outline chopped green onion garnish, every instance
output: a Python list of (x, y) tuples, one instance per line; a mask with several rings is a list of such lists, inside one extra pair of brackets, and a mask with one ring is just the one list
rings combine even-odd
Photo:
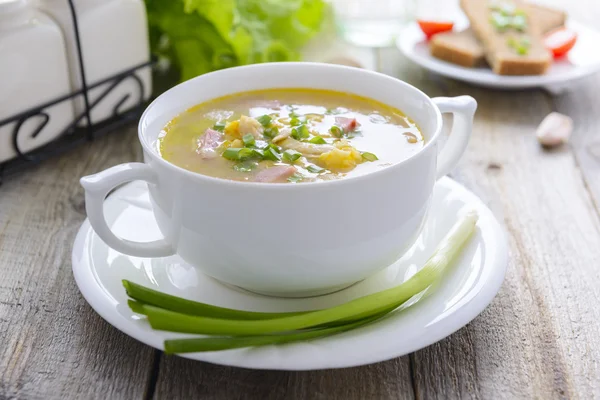
[(268, 147), (269, 145), (270, 144), (266, 141), (262, 140), (256, 140), (255, 143), (254, 147), (258, 149), (264, 149)]
[(292, 163), (298, 160), (303, 155), (299, 152), (291, 149), (287, 149), (289, 150), (284, 151), (282, 158), (284, 161)]
[(302, 181), (304, 178), (305, 177), (300, 174), (297, 173), (286, 179), (290, 182), (296, 183)]
[(350, 139), (354, 138), (358, 136), (362, 136), (362, 131), (361, 133), (360, 129), (354, 129), (354, 130), (348, 133), (347, 134), (346, 136)]
[(273, 149), (274, 150), (278, 153), (282, 152), (281, 151), (281, 148), (279, 146), (272, 144), (268, 144), (265, 148), (265, 150), (269, 149)]
[(332, 109), (327, 109), (325, 114), (328, 115), (336, 115), (344, 113), (348, 111), (347, 109), (339, 107)]
[(257, 156), (262, 158), (262, 151), (256, 149), (244, 148), (228, 148), (223, 152), (222, 156), (228, 160), (237, 161), (243, 161)]
[(278, 161), (282, 158), (274, 147), (268, 147), (264, 150), (264, 154), (263, 157), (265, 160)]
[(525, 37), (518, 40), (513, 37), (509, 37), (507, 40), (507, 45), (513, 49), (520, 55), (524, 55), (528, 54), (531, 43), (529, 39), (530, 38)]
[(265, 127), (269, 126), (272, 120), (272, 118), (268, 115), (263, 115), (261, 116), (256, 118), (256, 119), (259, 123)]
[(363, 152), (362, 154), (362, 158), (367, 161), (371, 162), (379, 160), (378, 159), (378, 158), (375, 154), (368, 152)]
[(249, 172), (253, 170), (259, 165), (255, 162), (250, 162), (246, 161), (244, 162), (233, 165), (233, 169), (239, 172)]
[(256, 157), (260, 158), (260, 159), (264, 158), (264, 151), (260, 149), (252, 149), (253, 151), (253, 156)]
[[(181, 298), (157, 291), (126, 280), (122, 281), (128, 295), (132, 298), (136, 300), (135, 305), (138, 313), (142, 313), (143, 309), (139, 309), (139, 304), (146, 304), (181, 313), (193, 315), (225, 319), (231, 319), (250, 320), (276, 318), (302, 314), (302, 312), (268, 313), (234, 310), (234, 309), (224, 308)], [(134, 305), (131, 301), (127, 303), (131, 306)]]
[(339, 127), (335, 125), (333, 125), (329, 130), (331, 134), (335, 137), (340, 138), (343, 136), (343, 130)]
[(325, 169), (317, 166), (315, 165), (310, 165), (306, 168), (309, 172), (313, 173), (318, 174), (325, 171)]
[(492, 12), (491, 16), (490, 21), (495, 28), (500, 31), (504, 31), (506, 29), (510, 26), (510, 18), (509, 18), (498, 12)]
[(300, 119), (296, 117), (292, 117), (290, 121), (290, 125), (295, 126), (297, 126), (301, 124), (301, 123)]
[(221, 132), (223, 132), (225, 127), (225, 123), (218, 122), (220, 123), (216, 123), (213, 127), (214, 130)]
[(516, 11), (516, 7), (512, 4), (507, 3), (504, 3), (500, 6), (500, 10), (499, 10), (502, 14), (506, 16), (510, 16), (514, 15), (515, 11)]
[(319, 136), (315, 136), (309, 140), (310, 143), (317, 144), (325, 144), (327, 143), (323, 137)]
[(525, 31), (525, 30), (527, 26), (527, 20), (526, 16), (522, 15), (517, 15), (512, 18), (512, 21), (511, 26), (515, 29), (521, 32)]
[(255, 145), (255, 139), (253, 135), (249, 133), (243, 136), (242, 139), (243, 142), (245, 147), (251, 147)]
[(304, 139), (309, 137), (310, 135), (309, 131), (306, 125), (301, 125), (297, 127), (292, 129), (292, 133), (291, 135), (294, 139), (299, 140)]
[(279, 129), (275, 126), (271, 127), (269, 127), (264, 129), (263, 134), (265, 137), (271, 139), (275, 137), (279, 134)]

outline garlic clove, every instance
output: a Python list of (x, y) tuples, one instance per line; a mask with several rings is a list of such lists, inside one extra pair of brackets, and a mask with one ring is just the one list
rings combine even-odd
[(568, 142), (573, 130), (573, 120), (568, 116), (556, 112), (552, 112), (546, 116), (537, 129), (536, 134), (538, 140), (541, 145), (545, 147), (555, 147)]

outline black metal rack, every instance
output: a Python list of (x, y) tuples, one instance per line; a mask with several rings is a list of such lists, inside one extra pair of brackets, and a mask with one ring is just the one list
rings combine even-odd
[[(17, 156), (13, 159), (0, 163), (0, 185), (6, 174), (13, 172), (51, 157), (65, 152), (82, 143), (90, 141), (99, 136), (137, 119), (143, 110), (145, 103), (144, 85), (136, 72), (153, 65), (154, 61), (150, 60), (90, 85), (87, 84), (80, 39), (77, 17), (73, 0), (67, 0), (69, 4), (78, 56), (79, 70), (81, 81), (81, 89), (70, 93), (14, 115), (0, 121), (0, 127), (15, 123), (11, 133), (11, 143)], [(40, 134), (48, 124), (50, 116), (46, 110), (50, 107), (63, 102), (78, 98), (83, 97), (84, 111), (75, 117), (73, 121), (51, 142), (30, 152), (22, 151), (19, 147), (19, 135), (25, 134), (21, 129), (27, 120), (34, 119), (38, 121), (35, 130), (26, 133), (35, 138)], [(90, 112), (118, 86), (128, 80), (134, 80), (137, 93), (126, 93), (113, 107), (112, 117), (97, 124), (91, 124)], [(125, 112), (120, 112), (120, 108), (132, 95), (137, 96), (137, 105)], [(104, 91), (91, 103), (89, 97), (89, 91), (103, 85), (108, 85)], [(81, 124), (81, 120), (85, 120), (85, 124)]]

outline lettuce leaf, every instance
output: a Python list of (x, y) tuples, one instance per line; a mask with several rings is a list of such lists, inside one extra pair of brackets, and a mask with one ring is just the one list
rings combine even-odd
[(279, 61), (290, 61), (299, 59), (299, 49), (320, 30), (326, 12), (324, 0), (145, 0), (147, 9), (152, 52), (161, 58), (169, 60), (171, 64), (179, 70), (181, 80), (186, 80), (204, 73), (233, 66), (253, 63)]

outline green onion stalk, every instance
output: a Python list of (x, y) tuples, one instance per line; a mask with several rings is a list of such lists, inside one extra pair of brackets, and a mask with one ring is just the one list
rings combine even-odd
[(394, 310), (413, 297), (422, 292), (438, 281), (452, 261), (460, 252), (474, 230), (478, 217), (473, 211), (464, 215), (452, 228), (438, 246), (423, 268), (405, 282), (393, 288), (359, 298), (344, 304), (326, 309), (312, 311), (288, 313), (266, 313), (237, 310), (209, 305), (161, 293), (127, 281), (123, 281), (128, 295), (136, 301), (129, 301), (130, 308), (135, 312), (146, 316), (152, 328), (166, 331), (221, 336), (219, 337), (169, 340), (164, 343), (167, 352), (213, 351), (234, 348), (285, 343), (327, 336), (353, 329), (373, 321)]

